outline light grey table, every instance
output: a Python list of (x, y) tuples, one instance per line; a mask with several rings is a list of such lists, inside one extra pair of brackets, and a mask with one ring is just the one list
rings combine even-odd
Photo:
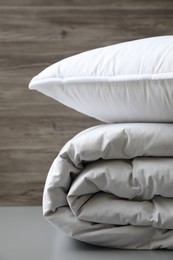
[(60, 231), (58, 231), (43, 219), (42, 214), (41, 207), (0, 207), (0, 260), (72, 260), (86, 260), (90, 259), (95, 260), (134, 260), (144, 260), (148, 259), (155, 260), (173, 260), (173, 251), (160, 250), (158, 251), (146, 251), (124, 250), (109, 249), (86, 244), (75, 240), (68, 237)]

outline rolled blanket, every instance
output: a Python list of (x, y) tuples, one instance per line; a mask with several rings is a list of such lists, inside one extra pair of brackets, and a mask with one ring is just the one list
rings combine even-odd
[(173, 124), (159, 123), (125, 123), (123, 124), (117, 124), (101, 125), (90, 128), (80, 133), (66, 143), (53, 163), (50, 169), (45, 185), (43, 197), (43, 211), (45, 218), (55, 226), (59, 228), (73, 238), (93, 244), (115, 248), (134, 249), (157, 249), (162, 248), (173, 249)]

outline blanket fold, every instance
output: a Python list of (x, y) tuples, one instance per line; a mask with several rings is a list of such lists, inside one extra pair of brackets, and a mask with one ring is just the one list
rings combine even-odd
[(55, 226), (61, 229), (72, 237), (88, 243), (115, 248), (138, 249), (149, 249), (164, 248), (173, 249), (173, 124), (147, 123), (125, 123), (123, 124), (116, 124), (102, 125), (90, 128), (80, 133), (66, 143), (53, 163), (50, 169), (45, 185), (43, 197), (43, 208), (44, 216)]

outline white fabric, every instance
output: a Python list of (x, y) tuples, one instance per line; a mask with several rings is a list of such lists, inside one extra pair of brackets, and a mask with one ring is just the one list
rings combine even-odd
[(173, 124), (137, 123), (128, 123), (124, 124), (118, 124), (102, 125), (90, 128), (80, 133), (68, 142), (62, 149), (53, 163), (51, 167), (46, 181), (43, 198), (43, 210), (45, 218), (55, 226), (60, 228), (69, 235), (77, 239), (94, 244), (116, 248), (137, 249), (153, 249), (164, 248), (173, 249), (173, 155)]
[(29, 85), (29, 89), (35, 89), (78, 111), (105, 122), (173, 122), (173, 36), (160, 36), (127, 42), (93, 50), (82, 53), (65, 59), (52, 65), (33, 78)]

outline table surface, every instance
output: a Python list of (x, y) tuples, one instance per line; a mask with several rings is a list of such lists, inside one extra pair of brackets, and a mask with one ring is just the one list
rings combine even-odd
[(144, 260), (148, 259), (157, 260), (169, 260), (173, 259), (173, 251), (162, 250), (148, 251), (124, 250), (119, 250), (111, 249), (90, 245), (73, 239), (51, 226), (42, 216), (42, 212), (41, 207), (34, 206), (36, 207), (0, 207), (0, 260), (55, 260), (59, 259), (64, 260), (86, 260), (91, 259), (100, 260), (104, 259), (111, 260), (133, 260), (137, 259)]

